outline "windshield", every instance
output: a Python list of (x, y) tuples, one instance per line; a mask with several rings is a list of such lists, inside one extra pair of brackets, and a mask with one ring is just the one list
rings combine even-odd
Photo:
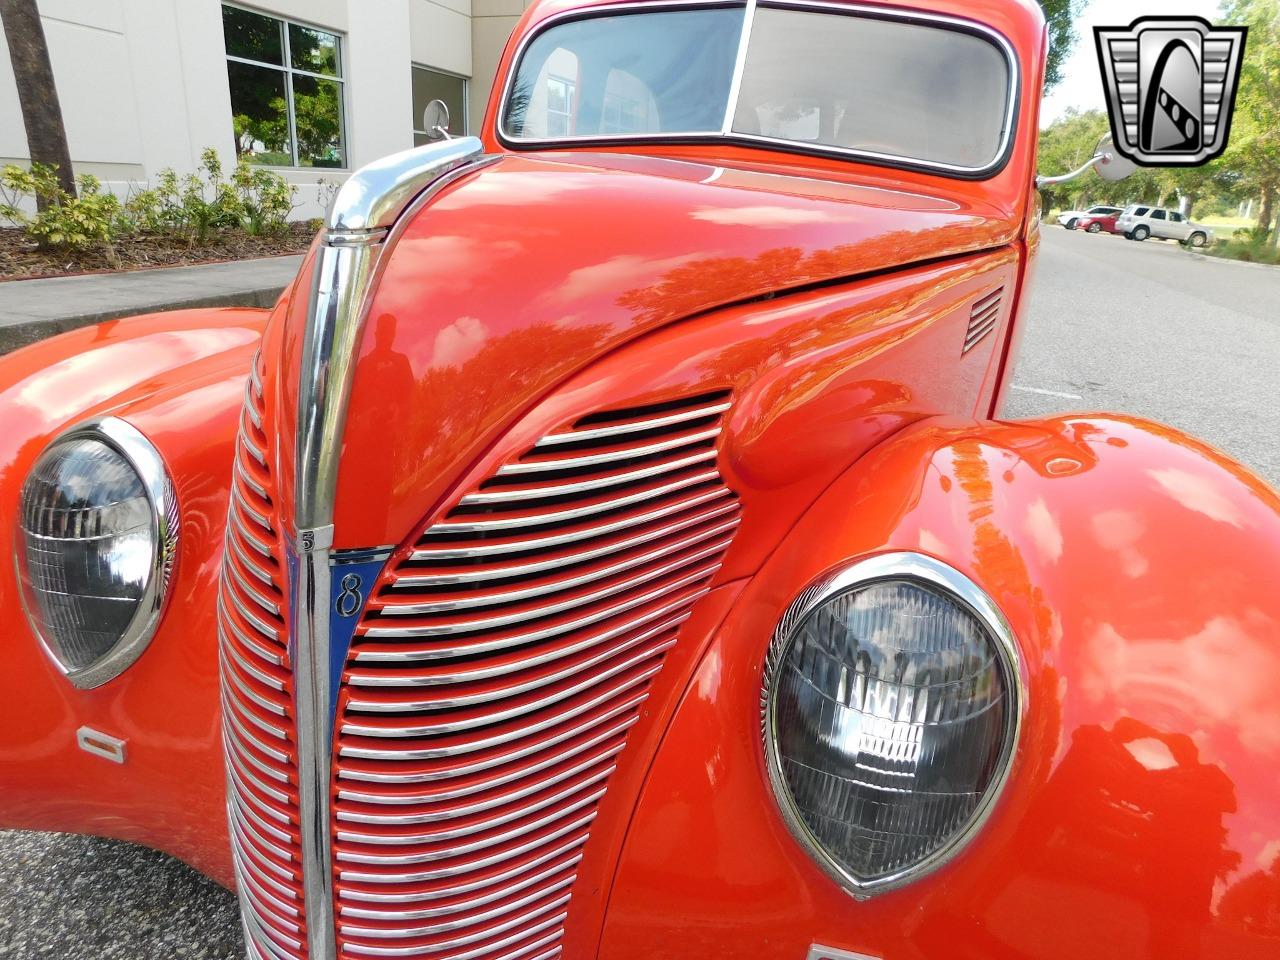
[(996, 38), (951, 23), (911, 22), (859, 13), (827, 12), (761, 5), (755, 10), (736, 92), (733, 80), (743, 38), (744, 7), (616, 12), (555, 23), (535, 36), (522, 51), (504, 101), (500, 133), (511, 142), (543, 145), (577, 141), (719, 137), (845, 153), (968, 174), (992, 171), (1005, 156), (1012, 123), (1012, 66)]

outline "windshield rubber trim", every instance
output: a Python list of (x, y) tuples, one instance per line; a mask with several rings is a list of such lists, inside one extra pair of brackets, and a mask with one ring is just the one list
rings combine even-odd
[[(498, 142), (512, 151), (540, 151), (602, 146), (689, 145), (716, 143), (776, 150), (792, 154), (849, 160), (895, 169), (932, 174), (960, 180), (987, 180), (1003, 171), (1011, 158), (1021, 108), (1022, 80), (1017, 52), (1005, 36), (989, 26), (953, 16), (893, 8), (817, 0), (645, 0), (641, 2), (609, 3), (550, 16), (519, 40), (503, 90), (494, 126)], [(996, 47), (1005, 58), (1009, 77), (1008, 96), (999, 151), (990, 163), (977, 168), (852, 149), (721, 130), (691, 131), (669, 134), (631, 134), (546, 138), (516, 138), (505, 132), (504, 121), (520, 65), (531, 43), (553, 27), (576, 21), (649, 12), (734, 8), (744, 10), (744, 23), (726, 107), (726, 117), (734, 116), (754, 13), (760, 7), (818, 12), (934, 27), (979, 37)]]

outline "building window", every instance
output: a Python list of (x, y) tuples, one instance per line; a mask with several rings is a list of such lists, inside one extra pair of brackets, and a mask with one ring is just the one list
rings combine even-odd
[(347, 165), (341, 39), (337, 34), (253, 12), (244, 8), (223, 5), (223, 24), (237, 156), (254, 163), (281, 166), (343, 168)]
[(548, 136), (568, 136), (573, 127), (574, 99), (576, 87), (574, 81), (565, 77), (549, 76), (547, 80), (546, 93), (547, 98), (546, 111)]
[(463, 78), (414, 65), (412, 69), (412, 93), (414, 145), (419, 146), (429, 142), (428, 134), (423, 125), (425, 107), (432, 101), (438, 99), (444, 102), (449, 109), (450, 119), (450, 133), (455, 136), (465, 135), (467, 131), (467, 81)]

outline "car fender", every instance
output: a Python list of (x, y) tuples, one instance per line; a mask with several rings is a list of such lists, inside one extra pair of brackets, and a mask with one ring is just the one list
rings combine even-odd
[[(48, 340), (0, 358), (0, 620), (6, 662), (0, 673), (0, 827), (83, 832), (137, 841), (167, 851), (225, 882), (230, 882), (220, 739), (215, 603), (234, 443), (249, 368), (268, 316), (266, 310), (210, 309), (151, 315), (104, 323)], [(178, 552), (163, 620), (142, 657), (119, 676), (92, 690), (77, 689), (63, 676), (35, 639), (22, 608), (13, 561), (21, 488), (38, 455), (66, 428), (104, 415), (122, 418), (144, 433), (159, 452), (172, 478), (181, 513)], [(84, 728), (123, 741), (123, 764), (81, 750), (76, 732)]]
[[(804, 959), (814, 943), (865, 957), (1262, 958), (1280, 949), (1280, 809), (1276, 802), (1280, 739), (1280, 499), (1265, 483), (1221, 454), (1169, 428), (1119, 416), (1077, 416), (1023, 423), (924, 422), (907, 428), (864, 457), (827, 490), (744, 589), (709, 644), (666, 734), (636, 808), (613, 887), (601, 958), (708, 956)], [(944, 867), (901, 888), (857, 901), (827, 877), (792, 838), (770, 793), (760, 739), (761, 673), (770, 634), (795, 595), (833, 568), (885, 551), (921, 552), (950, 564), (981, 587), (1004, 612), (1016, 637), (1026, 691), (1023, 724), (1010, 778), (979, 835)]]

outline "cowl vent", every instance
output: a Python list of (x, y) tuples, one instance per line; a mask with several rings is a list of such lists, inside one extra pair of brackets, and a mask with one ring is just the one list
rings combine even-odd
[(998, 325), (1002, 311), (1004, 290), (1003, 285), (977, 301), (972, 308), (965, 341), (962, 353), (967, 353), (990, 334)]

